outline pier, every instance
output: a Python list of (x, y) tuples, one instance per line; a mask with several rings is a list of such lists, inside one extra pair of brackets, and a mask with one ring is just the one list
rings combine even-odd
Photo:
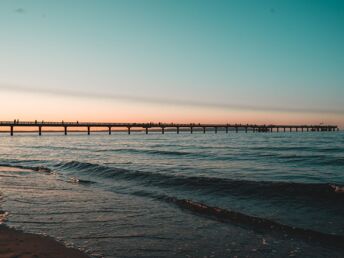
[(7, 127), (11, 136), (13, 136), (15, 132), (15, 128), (36, 128), (33, 130), (37, 130), (38, 135), (42, 136), (42, 128), (61, 128), (64, 135), (68, 135), (68, 129), (74, 128), (82, 129), (89, 135), (91, 134), (92, 128), (104, 128), (110, 136), (113, 128), (125, 128), (128, 134), (131, 134), (133, 130), (137, 130), (144, 131), (147, 135), (151, 129), (151, 131), (159, 131), (163, 134), (167, 131), (173, 131), (177, 133), (188, 131), (191, 134), (196, 131), (204, 133), (209, 132), (217, 133), (221, 130), (226, 133), (233, 132), (238, 133), (240, 130), (246, 133), (249, 131), (255, 133), (262, 132), (260, 133), (285, 132), (330, 132), (339, 131), (338, 125), (271, 125), (243, 124), (214, 124), (192, 123), (118, 123), (84, 122), (55, 122), (35, 121), (31, 122), (27, 121), (16, 121), (0, 121), (0, 128)]

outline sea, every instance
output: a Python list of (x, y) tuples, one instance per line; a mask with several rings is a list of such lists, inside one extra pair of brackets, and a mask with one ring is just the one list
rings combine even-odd
[(133, 132), (129, 135), (123, 132), (113, 132), (112, 136), (104, 132), (85, 133), (77, 132), (65, 136), (61, 133), (45, 133), (41, 136), (29, 133), (17, 133), (12, 137), (5, 133), (0, 134), (0, 210), (7, 212), (6, 225), (27, 232), (51, 236), (71, 247), (78, 248), (94, 257), (344, 257), (344, 132), (276, 132), (272, 133), (218, 132), (209, 131), (189, 133), (160, 132)]

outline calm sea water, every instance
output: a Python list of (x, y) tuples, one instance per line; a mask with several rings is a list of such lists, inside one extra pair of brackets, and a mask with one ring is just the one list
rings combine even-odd
[(344, 257), (344, 193), (335, 192), (333, 186), (344, 186), (344, 132), (276, 133), (208, 133), (183, 133), (150, 134), (136, 133), (129, 135), (122, 133), (95, 133), (90, 136), (78, 133), (66, 136), (59, 134), (46, 134), (40, 137), (28, 134), (18, 134), (13, 137), (0, 134), (0, 188), (3, 198), (0, 202), (0, 209), (9, 212), (8, 225), (30, 232), (49, 235), (82, 249), (95, 256), (116, 257), (261, 257)]

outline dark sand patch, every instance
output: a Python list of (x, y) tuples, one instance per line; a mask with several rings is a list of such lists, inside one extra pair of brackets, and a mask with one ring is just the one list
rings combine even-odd
[(11, 258), (15, 257), (22, 258), (65, 258), (89, 258), (89, 256), (85, 254), (78, 250), (66, 247), (62, 244), (56, 241), (52, 238), (43, 236), (26, 233), (9, 228), (3, 225), (0, 225), (0, 258)]

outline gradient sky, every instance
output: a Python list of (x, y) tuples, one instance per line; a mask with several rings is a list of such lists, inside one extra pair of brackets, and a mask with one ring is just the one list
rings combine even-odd
[(207, 122), (306, 123), (333, 123), (344, 126), (344, 1), (304, 1), (300, 0), (280, 1), (220, 1), (182, 0), (68, 1), (0, 0), (0, 120), (34, 120), (125, 121)]

